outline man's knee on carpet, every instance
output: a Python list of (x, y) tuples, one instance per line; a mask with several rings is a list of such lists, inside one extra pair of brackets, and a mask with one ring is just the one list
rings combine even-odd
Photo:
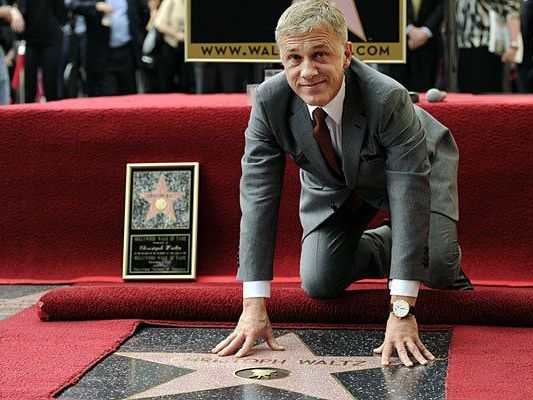
[(346, 288), (353, 282), (353, 267), (351, 263), (353, 252), (353, 246), (349, 246), (346, 236), (334, 234), (330, 235), (331, 232), (321, 232), (317, 231), (307, 237), (302, 246), (302, 252), (300, 262), (300, 275), (302, 282), (302, 287), (307, 294), (313, 298), (329, 298), (341, 296)]
[(301, 273), (302, 287), (309, 297), (314, 298), (332, 298), (339, 297), (343, 294), (346, 287), (351, 283), (346, 277), (340, 276), (338, 272), (336, 273), (331, 269), (324, 268), (320, 273), (315, 272), (314, 274), (306, 273)]
[(322, 299), (329, 298), (333, 298), (340, 297), (344, 293), (344, 289), (340, 289), (331, 287), (326, 287), (322, 285), (316, 285), (302, 282), (302, 287), (308, 296), (312, 298)]
[(459, 275), (461, 257), (459, 245), (455, 244), (454, 246), (447, 246), (441, 249), (443, 250), (436, 252), (430, 252), (429, 267), (429, 278), (425, 285), (434, 289), (445, 289), (454, 283)]

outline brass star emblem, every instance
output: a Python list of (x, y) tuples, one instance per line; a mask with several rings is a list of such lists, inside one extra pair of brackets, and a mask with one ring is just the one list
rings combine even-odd
[(253, 369), (250, 374), (249, 378), (254, 379), (252, 378), (261, 379), (271, 379), (271, 377), (275, 377), (277, 375), (277, 371), (272, 369)]

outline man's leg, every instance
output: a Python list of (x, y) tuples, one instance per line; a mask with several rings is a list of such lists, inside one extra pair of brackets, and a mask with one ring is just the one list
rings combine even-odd
[(106, 71), (91, 74), (91, 96), (112, 96), (118, 94), (118, 83), (115, 77), (112, 72)]
[[(429, 281), (423, 282), (426, 286), (436, 289), (472, 290), (473, 288), (469, 280), (461, 269), (461, 250), (457, 238), (457, 229), (455, 221), (441, 214), (431, 212), (430, 218), (430, 228), (428, 242), (429, 252)], [(373, 257), (366, 263), (370, 270), (362, 271), (363, 275), (357, 279), (379, 275), (384, 278), (389, 276), (392, 243), (391, 230), (387, 225), (379, 228), (380, 232), (366, 231), (361, 238), (357, 254), (358, 259), (365, 259)], [(389, 246), (381, 244), (381, 240), (391, 238)]]
[(374, 258), (370, 253), (360, 254), (358, 246), (368, 224), (378, 211), (366, 203), (360, 212), (354, 215), (342, 207), (316, 229), (306, 236), (302, 244), (302, 250), (300, 264), (300, 273), (303, 288), (310, 297), (321, 298), (336, 297), (341, 295), (346, 287), (356, 280), (370, 268), (368, 264), (373, 263)]
[(392, 239), (391, 229), (388, 225), (384, 225), (371, 230), (366, 230), (361, 237), (355, 255), (355, 259), (359, 265), (355, 279), (356, 280), (367, 278), (388, 278), (390, 274)]
[(36, 46), (32, 45), (27, 45), (24, 60), (24, 81), (25, 99), (25, 103), (31, 103), (35, 102), (35, 98), (37, 89), (37, 82), (38, 60), (40, 56), (40, 48)]
[(136, 76), (134, 59), (130, 49), (126, 49), (129, 51), (123, 55), (123, 68), (113, 71), (116, 77), (118, 84), (119, 90), (119, 94), (124, 95), (132, 94), (136, 94), (137, 92)]
[(473, 288), (469, 280), (461, 269), (461, 251), (457, 237), (457, 229), (455, 221), (443, 215), (436, 213), (431, 213), (430, 221), (429, 244), (429, 281), (425, 282), (426, 286), (437, 289), (471, 290)]
[(410, 86), (410, 82), (409, 65), (410, 60), (408, 58), (406, 64), (383, 64), (379, 65), (378, 70), (382, 73), (392, 78), (401, 84), (409, 90), (413, 90)]
[(10, 85), (9, 74), (7, 66), (5, 62), (5, 54), (3, 49), (0, 45), (0, 106), (9, 104), (10, 98)]
[(436, 86), (439, 55), (436, 43), (426, 43), (425, 45), (416, 50), (410, 52), (411, 56), (410, 73), (410, 90), (421, 92), (427, 91)]
[[(385, 225), (372, 230), (363, 231), (377, 211), (369, 207), (365, 212), (351, 218), (340, 210), (304, 239), (300, 264), (300, 274), (304, 290), (312, 297), (335, 297), (341, 295), (344, 289), (357, 280), (365, 278), (385, 278), (389, 276), (390, 270), (392, 239), (391, 227)], [(431, 213), (430, 220), (429, 247), (429, 280), (423, 283), (428, 287), (440, 289), (472, 290), (472, 285), (460, 267), (461, 253), (457, 238), (456, 221), (437, 213)]]
[(60, 78), (60, 73), (62, 58), (62, 47), (61, 43), (42, 47), (41, 60), (41, 66), (42, 72), (44, 93), (47, 101), (59, 100), (58, 81)]

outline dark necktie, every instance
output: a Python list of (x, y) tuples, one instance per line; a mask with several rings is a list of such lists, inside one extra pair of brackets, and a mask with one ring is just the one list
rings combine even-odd
[(316, 108), (313, 112), (313, 116), (316, 123), (313, 130), (313, 135), (320, 147), (324, 157), (328, 165), (331, 169), (338, 177), (343, 178), (343, 172), (342, 174), (341, 164), (334, 151), (332, 145), (330, 132), (327, 126), (326, 121), (327, 113), (321, 108)]
[[(326, 121), (327, 113), (321, 108), (316, 108), (313, 112), (313, 116), (316, 124), (313, 130), (313, 136), (319, 145), (328, 165), (334, 173), (338, 175), (338, 177), (344, 180), (344, 176), (341, 167), (341, 162), (337, 157), (333, 149), (331, 139), (330, 132), (327, 126)], [(352, 192), (345, 202), (343, 206), (352, 213), (356, 213), (360, 210), (364, 203), (364, 201), (354, 192)], [(336, 210), (337, 206), (332, 205), (332, 209)]]

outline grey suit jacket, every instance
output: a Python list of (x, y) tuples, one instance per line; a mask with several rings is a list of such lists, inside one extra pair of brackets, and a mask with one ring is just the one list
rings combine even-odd
[(248, 127), (245, 132), (245, 151), (242, 160), (242, 174), (240, 186), (241, 215), (238, 281), (269, 280), (273, 279), (273, 262), (280, 196), (282, 190), (286, 152), (300, 168), (301, 191), (300, 202), (300, 215), (304, 238), (334, 212), (333, 204), (340, 206), (353, 190), (377, 209), (390, 209), (392, 217), (392, 256), (390, 278), (421, 280), (428, 280), (426, 258), (430, 210), (458, 220), (457, 181), (458, 150), (451, 133), (424, 110), (413, 105), (405, 88), (395, 81), (353, 58), (346, 72), (346, 94), (343, 107), (342, 128), (342, 163), (345, 179), (341, 180), (331, 173), (312, 134), (312, 123), (306, 105), (290, 88), (282, 72), (264, 83), (258, 88)]

